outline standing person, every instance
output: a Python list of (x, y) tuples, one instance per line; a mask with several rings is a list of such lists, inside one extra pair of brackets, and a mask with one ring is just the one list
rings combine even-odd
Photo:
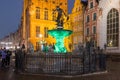
[(24, 52), (25, 54), (25, 47), (26, 49), (25, 44), (22, 44), (21, 50), (23, 54)]
[(10, 57), (12, 53), (10, 50), (7, 50), (6, 53), (7, 53), (6, 58), (6, 64), (9, 68), (10, 62)]
[(31, 44), (29, 50), (30, 48), (30, 53), (34, 53), (34, 48), (33, 44)]
[(16, 49), (15, 54), (15, 71), (18, 72), (20, 68), (21, 64), (20, 65), (21, 61), (20, 60), (21, 56), (20, 58), (21, 50), (20, 49)]
[(44, 45), (43, 52), (46, 52), (44, 53), (48, 52), (48, 46), (46, 42)]
[(6, 55), (6, 49), (5, 48), (1, 50), (2, 60), (2, 62), (1, 67), (4, 68), (6, 67), (5, 63), (6, 61), (6, 57), (7, 53)]
[(25, 44), (22, 44), (22, 45), (21, 49), (24, 50), (25, 50)]
[(99, 55), (99, 69), (103, 71), (104, 70), (106, 69), (106, 56), (103, 51), (103, 49), (101, 49)]
[(52, 52), (52, 44), (49, 44), (49, 52)]
[(104, 45), (104, 49), (106, 50), (107, 46), (106, 42)]
[(17, 72), (18, 68), (18, 49), (16, 44), (14, 53), (15, 55), (15, 63), (14, 67), (16, 68), (13, 70)]
[(25, 62), (26, 52), (25, 51), (21, 51), (20, 54), (20, 70), (23, 71), (25, 67)]
[(52, 49), (54, 53), (55, 48), (55, 44), (53, 42)]

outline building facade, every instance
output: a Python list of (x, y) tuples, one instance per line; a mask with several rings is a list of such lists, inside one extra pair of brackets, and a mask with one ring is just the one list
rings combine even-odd
[(100, 14), (98, 18), (99, 18), (98, 27), (99, 25), (99, 44), (101, 48), (107, 47), (107, 51), (110, 52), (119, 53), (120, 51), (120, 40), (119, 42), (120, 38), (120, 23), (119, 25), (120, 21), (120, 15), (119, 17), (120, 13), (120, 0), (102, 0), (98, 3), (100, 3), (99, 6), (99, 12)]
[(98, 46), (98, 40), (99, 42), (98, 35), (98, 30), (97, 32), (98, 28), (98, 24), (97, 26), (98, 17), (97, 19), (98, 13), (98, 9), (99, 1), (97, 0), (88, 0), (87, 3), (87, 5), (85, 9), (84, 16), (84, 38), (85, 42), (92, 40), (94, 42), (94, 46)]
[[(23, 23), (22, 21), (23, 29), (23, 38), (25, 41), (26, 46), (28, 49), (30, 43), (31, 44), (33, 45), (35, 50), (38, 50), (43, 43), (47, 43), (48, 45), (51, 44), (55, 43), (55, 39), (52, 36), (48, 35), (47, 31), (53, 29), (57, 28), (56, 27), (56, 22), (55, 22), (57, 14), (53, 14), (53, 12), (56, 8), (56, 6), (60, 6), (60, 7), (65, 13), (66, 15), (68, 11), (67, 5), (68, 6), (67, 0), (24, 0), (23, 13)], [(70, 39), (68, 38), (66, 38), (65, 41), (66, 42), (65, 46), (69, 45), (68, 44), (66, 40)], [(67, 24), (66, 26), (63, 27), (69, 29), (68, 25)]]
[(80, 0), (75, 0), (74, 5), (72, 9), (72, 13), (70, 14), (71, 18), (71, 25), (73, 30), (72, 39), (73, 37), (72, 44), (74, 50), (78, 45), (79, 43), (83, 43), (84, 42), (83, 39), (83, 33), (84, 35), (83, 26), (83, 17), (84, 19), (83, 14), (83, 5)]
[(0, 40), (0, 48), (4, 48), (14, 50), (16, 48), (14, 47), (20, 48), (20, 46), (19, 46), (21, 38), (20, 37), (20, 31), (17, 31), (21, 29), (18, 29), (16, 32), (12, 33), (10, 33), (10, 34), (6, 36), (1, 39)]

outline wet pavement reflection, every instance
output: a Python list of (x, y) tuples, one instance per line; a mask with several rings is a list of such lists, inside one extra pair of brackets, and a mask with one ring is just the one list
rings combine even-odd
[[(11, 66), (10, 68), (2, 69), (0, 67), (0, 80), (67, 80), (65, 79), (64, 78), (59, 76), (60, 77), (55, 76), (57, 77), (53, 76), (50, 76), (42, 74), (28, 74), (15, 72), (13, 68)], [(46, 78), (46, 76), (47, 76), (47, 77)], [(69, 79), (68, 78), (68, 80), (69, 80)]]

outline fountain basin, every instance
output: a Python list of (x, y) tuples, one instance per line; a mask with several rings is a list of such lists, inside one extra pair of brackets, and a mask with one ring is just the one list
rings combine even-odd
[(71, 30), (61, 29), (55, 29), (51, 30), (48, 30), (48, 34), (49, 34), (56, 39), (55, 47), (54, 52), (57, 53), (66, 53), (67, 51), (64, 45), (64, 38), (72, 34), (72, 31)]

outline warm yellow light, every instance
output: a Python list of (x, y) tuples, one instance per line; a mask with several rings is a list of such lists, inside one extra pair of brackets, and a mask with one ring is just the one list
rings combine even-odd
[(41, 34), (39, 34), (39, 37), (42, 38), (44, 36)]

